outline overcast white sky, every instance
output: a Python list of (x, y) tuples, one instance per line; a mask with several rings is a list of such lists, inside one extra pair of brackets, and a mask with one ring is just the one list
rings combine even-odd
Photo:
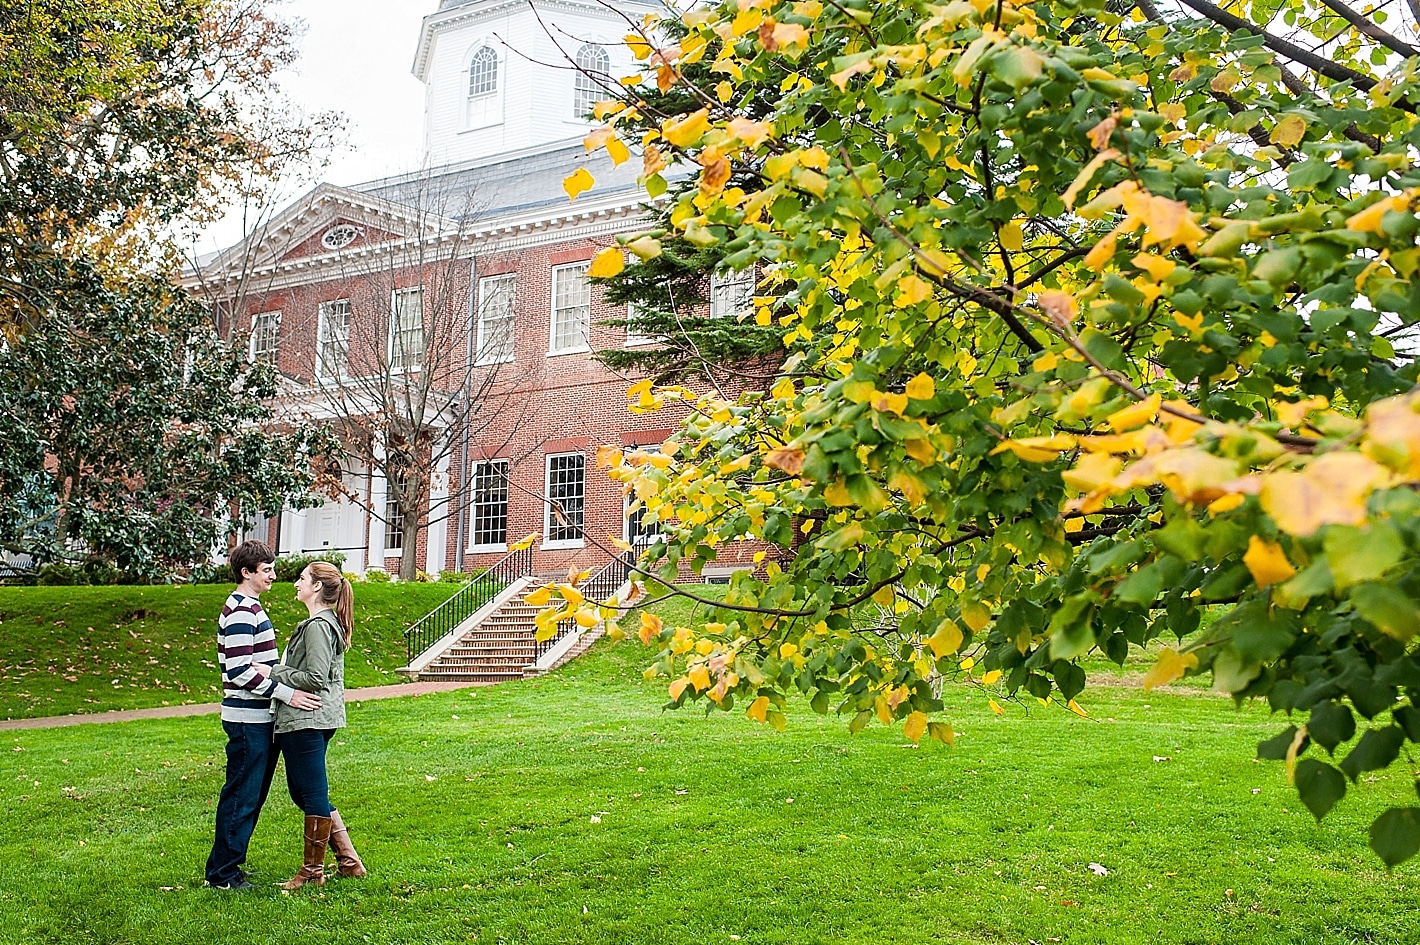
[[(349, 123), (349, 146), (336, 154), (319, 178), (337, 184), (350, 184), (417, 169), (421, 155), (424, 87), (410, 72), (422, 17), (437, 10), (437, 0), (287, 0), (276, 9), (286, 17), (303, 21), (306, 29), (301, 39), (302, 56), (295, 73), (283, 76), (283, 84), (296, 104), (311, 113), (334, 109), (346, 115)], [(204, 232), (198, 251), (202, 254), (234, 242), (243, 236), (240, 218), (229, 217)]]

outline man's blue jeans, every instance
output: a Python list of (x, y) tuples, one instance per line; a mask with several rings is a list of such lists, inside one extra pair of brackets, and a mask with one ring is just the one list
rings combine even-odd
[(222, 725), (228, 736), (226, 780), (221, 791), (216, 811), (216, 827), (214, 844), (206, 865), (206, 879), (212, 886), (225, 886), (237, 881), (262, 807), (269, 791), (278, 757), (273, 745), (273, 723), (243, 723), (223, 721)]

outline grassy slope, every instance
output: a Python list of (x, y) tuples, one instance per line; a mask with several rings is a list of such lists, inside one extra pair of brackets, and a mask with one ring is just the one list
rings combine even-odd
[[(222, 736), (210, 718), (2, 734), (0, 788), (0, 943), (321, 942), (716, 943), (1027, 943), (1412, 943), (1420, 939), (1416, 864), (1386, 875), (1365, 846), (1365, 826), (1383, 804), (1414, 796), (1405, 777), (1384, 778), (1349, 798), (1318, 828), (1285, 784), (1280, 766), (1250, 761), (1255, 740), (1278, 727), (1260, 706), (1236, 711), (1221, 698), (1111, 688), (1086, 695), (1092, 722), (1055, 710), (992, 716), (979, 694), (951, 693), (949, 715), (962, 734), (956, 748), (904, 746), (900, 734), (876, 726), (850, 737), (839, 719), (816, 719), (797, 704), (783, 735), (734, 716), (660, 712), (662, 682), (642, 682), (640, 644), (607, 645), (549, 677), (487, 689), (352, 706), (351, 727), (331, 749), (332, 789), (373, 872), (369, 878), (286, 897), (270, 887), (239, 897), (197, 888), (220, 780)], [(251, 860), (263, 882), (276, 882), (298, 866), (300, 821), (278, 786), (254, 839)]]
[[(220, 700), (215, 662), (216, 621), (229, 590), (229, 585), (186, 587), (0, 587), (0, 718), (19, 718)], [(391, 673), (405, 662), (403, 628), (448, 597), (456, 588), (446, 584), (363, 584), (356, 587), (356, 638), (346, 661), (347, 684), (354, 687), (398, 681)], [(306, 612), (295, 600), (292, 584), (277, 584), (262, 600), (278, 630), (278, 644)]]

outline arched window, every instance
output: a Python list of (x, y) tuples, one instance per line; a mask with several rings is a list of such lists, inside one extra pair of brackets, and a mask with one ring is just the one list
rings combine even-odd
[(609, 78), (611, 66), (609, 54), (602, 46), (588, 43), (579, 48), (574, 59), (577, 70), (574, 87), (574, 117), (585, 118), (593, 109), (596, 103), (609, 96), (604, 87)]
[(468, 94), (470, 98), (493, 94), (497, 91), (498, 71), (498, 56), (495, 50), (484, 45), (473, 54), (469, 68), (469, 87)]

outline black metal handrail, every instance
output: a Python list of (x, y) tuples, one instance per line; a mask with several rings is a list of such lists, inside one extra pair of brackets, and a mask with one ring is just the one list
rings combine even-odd
[(405, 637), (408, 663), (412, 664), (414, 658), (453, 630), (493, 599), (513, 582), (531, 575), (533, 554), (531, 547), (514, 550), (467, 583), (448, 599), (405, 630)]
[[(635, 565), (636, 557), (634, 551), (627, 551), (577, 585), (578, 589), (586, 598), (603, 603), (627, 582)], [(555, 644), (564, 639), (577, 628), (577, 623), (569, 619), (558, 622), (556, 634), (548, 639), (537, 643), (535, 661), (542, 658)]]

